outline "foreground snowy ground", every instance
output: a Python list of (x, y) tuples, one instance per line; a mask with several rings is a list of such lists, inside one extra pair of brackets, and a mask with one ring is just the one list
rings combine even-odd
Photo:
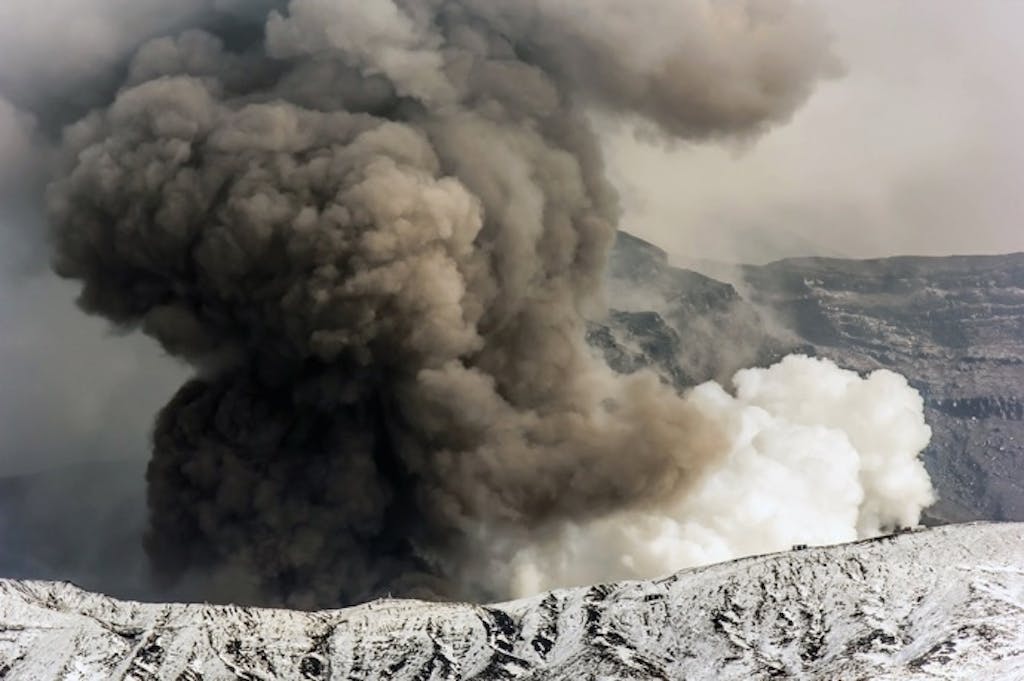
[(1024, 524), (978, 524), (939, 528), (834, 547), (805, 549), (684, 572), (665, 579), (557, 591), (530, 599), (489, 606), (382, 601), (344, 610), (310, 613), (199, 605), (138, 604), (86, 593), (69, 584), (0, 581), (0, 679), (160, 679), (190, 681), (225, 679), (743, 679), (919, 679), (1024, 680)]

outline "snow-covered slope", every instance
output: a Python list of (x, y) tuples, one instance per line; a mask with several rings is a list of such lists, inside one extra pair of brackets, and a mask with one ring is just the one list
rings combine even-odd
[(160, 679), (190, 681), (225, 679), (743, 679), (919, 679), (1024, 680), (1024, 524), (947, 526), (835, 547), (804, 549), (683, 572), (665, 579), (558, 591), (530, 599), (489, 606), (384, 600), (345, 610), (311, 613), (200, 605), (138, 604), (86, 593), (69, 584), (0, 581), (0, 679)]

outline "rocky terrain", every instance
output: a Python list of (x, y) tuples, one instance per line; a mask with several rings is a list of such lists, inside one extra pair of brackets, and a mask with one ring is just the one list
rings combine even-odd
[(637, 679), (747, 681), (778, 678), (908, 680), (913, 679), (1020, 680), (1024, 671), (1024, 524), (980, 524), (924, 530), (846, 545), (798, 550), (683, 572), (659, 581), (621, 583), (550, 592), (530, 599), (487, 606), (382, 600), (351, 609), (311, 613), (202, 605), (139, 604), (90, 594), (66, 583), (0, 581), (0, 677), (13, 680), (78, 679), (188, 680), (333, 679), (455, 680), (468, 679)]
[(843, 367), (863, 372), (885, 367), (906, 375), (926, 400), (926, 419), (935, 432), (924, 459), (941, 499), (929, 512), (929, 522), (955, 522), (971, 520), (1024, 520), (1024, 254), (936, 258), (894, 258), (877, 260), (793, 259), (729, 272), (736, 286), (670, 265), (663, 251), (630, 235), (619, 237), (610, 271), (610, 317), (593, 325), (589, 337), (616, 370), (627, 372), (651, 365), (668, 381), (682, 388), (708, 379), (725, 380), (739, 367), (768, 364), (789, 351), (829, 357)]
[(643, 367), (652, 367), (680, 390), (711, 379), (726, 382), (738, 370), (745, 367), (770, 364), (799, 347), (791, 340), (769, 333), (758, 310), (731, 285), (694, 271), (670, 266), (666, 254), (655, 246), (621, 231), (609, 264), (607, 280), (609, 316), (591, 324), (588, 338), (592, 345), (600, 349), (611, 366), (621, 372), (628, 373)]

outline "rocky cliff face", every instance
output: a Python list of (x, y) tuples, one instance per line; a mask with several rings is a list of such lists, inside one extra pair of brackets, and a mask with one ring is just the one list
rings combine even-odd
[(904, 374), (926, 399), (926, 417), (935, 434), (924, 459), (941, 498), (929, 512), (932, 521), (1024, 520), (1024, 255), (930, 258), (896, 258), (877, 260), (794, 259), (736, 271), (741, 290), (697, 273), (671, 267), (661, 250), (626, 234), (617, 242), (610, 275), (612, 315), (592, 328), (591, 339), (617, 371), (631, 371), (648, 364), (666, 379), (680, 387), (711, 379), (723, 380), (741, 366), (768, 364), (784, 353), (796, 351), (829, 357), (844, 367), (864, 372), (886, 367)]
[(694, 271), (672, 267), (665, 253), (656, 247), (621, 231), (609, 264), (607, 281), (609, 312), (608, 318), (592, 322), (588, 338), (615, 370), (628, 373), (643, 367), (652, 367), (667, 381), (681, 389), (712, 379), (725, 382), (738, 370), (745, 367), (769, 364), (800, 347), (790, 339), (785, 340), (769, 332), (759, 311), (731, 285)]
[(347, 610), (309, 613), (201, 605), (152, 605), (117, 601), (58, 583), (0, 581), (0, 678), (13, 679), (257, 680), (262, 679), (482, 679), (629, 679), (754, 680), (780, 678), (821, 679), (953, 679), (1020, 680), (1024, 672), (1024, 525), (976, 525), (940, 528), (840, 546), (800, 550), (688, 571), (658, 581), (622, 583), (556, 591), (521, 601), (485, 606), (383, 600)]
[(788, 260), (745, 271), (753, 302), (771, 310), (784, 326), (842, 365), (862, 371), (889, 367), (906, 375), (926, 400), (926, 418), (933, 428), (933, 441), (924, 458), (942, 498), (931, 513), (940, 519), (1024, 519), (1024, 254), (988, 257), (906, 258), (866, 261), (814, 259)]

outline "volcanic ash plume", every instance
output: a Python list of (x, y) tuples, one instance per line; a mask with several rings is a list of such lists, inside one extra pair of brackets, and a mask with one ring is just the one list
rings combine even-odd
[[(454, 597), (507, 595), (524, 578), (481, 567), (521, 550), (539, 552), (566, 527), (701, 512), (694, 505), (729, 503), (736, 452), (757, 402), (799, 398), (746, 388), (758, 374), (745, 375), (737, 399), (708, 387), (685, 399), (647, 373), (619, 377), (594, 357), (584, 343), (583, 315), (600, 310), (601, 271), (616, 228), (617, 207), (584, 106), (654, 125), (664, 135), (693, 139), (749, 136), (787, 118), (833, 64), (820, 28), (801, 7), (781, 2), (556, 2), (552, 0), (296, 0), (267, 16), (260, 34), (234, 26), (237, 14), (219, 16), (208, 25), (150, 41), (139, 48), (113, 101), (65, 129), (67, 171), (49, 191), (59, 274), (82, 281), (82, 308), (123, 325), (137, 325), (198, 371), (158, 416), (149, 475), (149, 553), (166, 576), (210, 574), (206, 597), (332, 606), (386, 592)], [(848, 442), (838, 449), (842, 476), (864, 491), (842, 508), (842, 535), (916, 518), (881, 507)], [(825, 416), (806, 412), (791, 428), (803, 434)], [(760, 471), (751, 463), (734, 492), (744, 495)], [(906, 465), (927, 489), (914, 448)], [(774, 438), (786, 428), (766, 425)]]

